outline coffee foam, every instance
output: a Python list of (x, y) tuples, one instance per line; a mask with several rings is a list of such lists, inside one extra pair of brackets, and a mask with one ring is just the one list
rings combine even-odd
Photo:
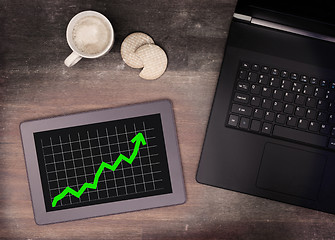
[(75, 25), (73, 29), (72, 36), (74, 44), (83, 54), (91, 55), (95, 55), (100, 53), (104, 51), (108, 46), (111, 37), (111, 33), (110, 29), (105, 22), (101, 19), (97, 17), (93, 16), (87, 16), (79, 20)]

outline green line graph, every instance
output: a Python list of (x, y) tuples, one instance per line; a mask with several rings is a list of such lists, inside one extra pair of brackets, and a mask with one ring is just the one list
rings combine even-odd
[(62, 199), (69, 193), (78, 198), (80, 198), (80, 197), (87, 188), (94, 189), (96, 189), (98, 184), (99, 178), (105, 168), (115, 171), (119, 165), (122, 161), (123, 160), (130, 164), (132, 164), (133, 161), (137, 155), (141, 142), (143, 146), (144, 145), (148, 144), (146, 143), (142, 133), (138, 133), (131, 141), (131, 142), (136, 144), (135, 145), (133, 152), (129, 158), (128, 158), (122, 154), (120, 154), (116, 161), (115, 161), (113, 165), (111, 165), (105, 162), (102, 162), (98, 170), (95, 175), (93, 183), (84, 183), (82, 187), (77, 191), (76, 191), (69, 187), (66, 187), (59, 195), (55, 196), (52, 202), (52, 207), (55, 207), (58, 201)]

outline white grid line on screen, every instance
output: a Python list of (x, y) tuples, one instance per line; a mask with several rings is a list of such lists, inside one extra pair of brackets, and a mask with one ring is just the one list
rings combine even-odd
[[(139, 158), (141, 170), (141, 174), (143, 183), (145, 182), (143, 170), (143, 166), (142, 159), (140, 151), (138, 151)], [(135, 122), (134, 125), (135, 134), (137, 134)], [(144, 184), (143, 184), (145, 192), (146, 190), (146, 185)], [(145, 138), (148, 146), (149, 142), (148, 144), (148, 138)]]
[[(111, 161), (112, 161), (113, 157), (112, 159), (112, 151), (110, 142), (109, 137), (110, 135), (107, 128), (105, 128), (107, 135), (107, 140), (109, 149), (109, 153)], [(118, 190), (116, 186), (116, 181), (114, 180), (114, 184), (116, 192), (116, 195), (119, 196), (119, 194)], [(112, 171), (113, 177), (113, 179), (117, 179), (116, 178), (115, 173), (116, 172)]]
[[(101, 162), (103, 162), (101, 147), (100, 137), (99, 136), (98, 129), (96, 129), (97, 136), (98, 140), (98, 147), (99, 149)], [(109, 195), (108, 188), (107, 184), (106, 171), (103, 171), (104, 179), (105, 187), (106, 189), (108, 199), (110, 197)]]
[[(87, 131), (88, 142), (89, 144), (90, 157), (93, 168), (93, 173), (91, 174), (95, 174), (97, 171), (95, 167), (95, 164), (94, 164), (92, 151), (91, 140), (94, 140), (90, 138), (89, 131)], [(99, 193), (94, 189), (86, 189), (90, 192), (97, 192), (98, 196), (99, 199)]]
[[(139, 176), (149, 175), (152, 174), (151, 171), (150, 173), (138, 174), (134, 174), (134, 177)], [(119, 180), (124, 178), (122, 177), (117, 177), (119, 178), (115, 178), (115, 180)], [(57, 188), (58, 187), (54, 188), (50, 188), (50, 190), (53, 190), (58, 189), (58, 190), (61, 188)], [(70, 185), (67, 187), (71, 187), (71, 188), (76, 186), (78, 185)], [(162, 171), (155, 171), (152, 173), (157, 174), (155, 173), (159, 173)], [(99, 191), (105, 191), (105, 189), (99, 189), (101, 190), (96, 190)], [(52, 182), (57, 181), (57, 180), (53, 180), (49, 181)], [(60, 180), (66, 179), (64, 178), (60, 178), (62, 179), (57, 179)], [(146, 183), (149, 182), (154, 182), (152, 181), (146, 181)], [(128, 186), (132, 185), (132, 184), (128, 184), (127, 186)], [(133, 185), (137, 185), (136, 184), (135, 182)], [(153, 181), (157, 181), (159, 180), (155, 180)], [(116, 186), (115, 186), (116, 188), (118, 187)], [(161, 180), (163, 179), (158, 179)], [(109, 187), (108, 189), (110, 189)]]
[[(63, 150), (63, 146), (61, 138), (61, 136), (59, 136), (60, 146), (62, 158), (62, 160), (64, 168), (65, 176), (67, 185), (66, 183), (66, 185), (69, 186), (69, 183), (67, 174), (65, 162)], [(70, 196), (69, 198), (70, 202), (70, 204), (72, 204), (72, 200)]]
[[(48, 157), (46, 156), (51, 156), (54, 154), (46, 154), (43, 156)], [(153, 148), (157, 146), (155, 145), (151, 145), (153, 146), (149, 146), (149, 148)], [(71, 153), (71, 151), (64, 151), (64, 155), (66, 153)], [(124, 152), (128, 152), (128, 150), (124, 150), (119, 152), (123, 153)], [(101, 147), (108, 147), (108, 143), (107, 145), (101, 145)], [(91, 148), (82, 148), (82, 150), (88, 150)], [(153, 139), (156, 137), (150, 137), (152, 138), (147, 138), (149, 139)], [(99, 156), (101, 155), (94, 155), (91, 157)], [(78, 143), (78, 141), (74, 141), (76, 142), (71, 142), (74, 143)], [(60, 154), (62, 153), (57, 153), (54, 155)], [(126, 142), (121, 142), (124, 143), (128, 143)], [(111, 144), (114, 145), (118, 145), (116, 144)], [(109, 155), (107, 154), (102, 154), (105, 155)], [(113, 135), (111, 136), (115, 136), (117, 135)], [(98, 139), (97, 137), (96, 139)], [(74, 160), (76, 160), (75, 158)]]
[[(56, 170), (57, 168), (55, 158), (53, 146), (52, 142), (52, 138), (50, 136), (50, 146), (52, 153), (53, 160), (54, 162), (54, 166)], [(57, 180), (58, 178), (58, 172), (55, 173)], [(60, 187), (59, 185), (59, 181), (57, 181), (58, 188)], [(59, 188), (58, 193), (60, 193), (60, 189)], [(62, 203), (61, 201), (61, 205), (63, 205)]]
[[(106, 174), (103, 170), (104, 176), (105, 189), (85, 189), (88, 199), (83, 200), (79, 197), (79, 202), (85, 202), (93, 200), (90, 195), (93, 191), (97, 193), (98, 200), (104, 198), (109, 198), (111, 197), (108, 190), (115, 190), (117, 196), (124, 196), (126, 195), (158, 190), (156, 187), (155, 182), (163, 181), (160, 179), (154, 180), (153, 174), (160, 173), (161, 171), (153, 172), (152, 165), (157, 163), (151, 163), (151, 157), (159, 156), (156, 154), (150, 154), (149, 149), (157, 146), (155, 145), (149, 147), (148, 139), (153, 139), (156, 137), (147, 138), (147, 131), (154, 130), (154, 128), (146, 129), (143, 121), (143, 128), (145, 129), (136, 130), (136, 125), (134, 124), (135, 131), (127, 132), (127, 127), (125, 124), (124, 127), (125, 133), (118, 133), (118, 128), (115, 126), (115, 134), (109, 134), (108, 129), (105, 128), (107, 136), (101, 135), (100, 136), (97, 128), (97, 137), (91, 137), (88, 130), (87, 135), (88, 139), (81, 137), (78, 131), (78, 140), (72, 140), (70, 134), (68, 134), (68, 141), (62, 141), (61, 136), (58, 136), (60, 143), (55, 143), (50, 136), (50, 146), (43, 145), (42, 140), (41, 141), (44, 159), (47, 156), (52, 156), (53, 163), (48, 163), (44, 160), (44, 165), (53, 164), (56, 171), (47, 171), (47, 178), (49, 173), (55, 173), (56, 179), (52, 180), (47, 179), (51, 201), (54, 197), (51, 191), (57, 190), (58, 195), (67, 187), (76, 187), (76, 190), (79, 190), (83, 183), (78, 184), (78, 178), (85, 177), (86, 182), (88, 182), (88, 175), (95, 175), (97, 171), (97, 167), (100, 167), (104, 155), (101, 148), (106, 146), (110, 149), (107, 155), (109, 155), (112, 163), (112, 146), (117, 144), (118, 154), (126, 152), (131, 156), (131, 149), (129, 143), (130, 139), (129, 133), (133, 133), (136, 134), (142, 131), (147, 143), (146, 147), (149, 154), (145, 156), (141, 155), (139, 150), (135, 160), (139, 161), (139, 165), (135, 166), (123, 167), (123, 160), (116, 171), (121, 171), (123, 176), (117, 179), (115, 172), (112, 170), (114, 186), (108, 187)], [(61, 161), (58, 161), (64, 165), (65, 178), (59, 178), (55, 157), (58, 154), (62, 155)], [(75, 160), (81, 160), (84, 173), (82, 174), (77, 174)], [(98, 144), (97, 145), (100, 154), (93, 155), (92, 148), (96, 148), (96, 146), (92, 147), (91, 142), (93, 140), (97, 140)], [(73, 204), (71, 199), (72, 195), (69, 194), (65, 197), (69, 198), (70, 203), (61, 201), (59, 202), (61, 206)], [(151, 169), (150, 173), (144, 173), (142, 168), (148, 165)], [(52, 154), (44, 154), (44, 149), (51, 146)], [(128, 149), (121, 151), (120, 144), (126, 142)], [(68, 185), (65, 187), (60, 187), (59, 181), (65, 180)], [(146, 188), (146, 183), (152, 183), (155, 188), (151, 190)], [(116, 180), (123, 179), (124, 186), (117, 186)], [(129, 193), (127, 187), (131, 186), (135, 187), (135, 193)], [(149, 160), (149, 164), (145, 164), (142, 163), (142, 158), (147, 156)], [(128, 141), (119, 142), (119, 136), (124, 135)], [(141, 176), (143, 182), (136, 183), (135, 176)], [(133, 183), (131, 184), (126, 182), (126, 177), (133, 177)], [(117, 143), (110, 143), (110, 137), (116, 136)], [(71, 161), (74, 166), (72, 168), (67, 168), (65, 163)], [(70, 151), (64, 151), (64, 144), (70, 144)], [(85, 166), (85, 158), (91, 158), (91, 164)], [(87, 173), (85, 167), (93, 167), (93, 173)], [(74, 170), (74, 176), (69, 177), (66, 173), (70, 170)], [(82, 145), (83, 141), (88, 141), (89, 147), (85, 149)], [(71, 159), (65, 160), (64, 154), (67, 153), (71, 154)], [(134, 171), (135, 167), (141, 168), (140, 174), (135, 174)], [(107, 138), (107, 144), (103, 145), (101, 143), (101, 138)], [(144, 190), (139, 192), (138, 188), (139, 183), (144, 186)], [(124, 171), (129, 169), (131, 169), (131, 175), (126, 176)], [(57, 187), (51, 188), (50, 183), (57, 181)], [(74, 151), (80, 151), (80, 158), (74, 156)], [(145, 180), (145, 175), (149, 174), (151, 175), (151, 181)], [(120, 194), (119, 189), (121, 187), (125, 189), (125, 194)], [(73, 148), (73, 144), (77, 143), (79, 144), (79, 150)], [(83, 152), (85, 150), (89, 150), (90, 156), (85, 156)], [(56, 152), (54, 150), (55, 145), (60, 147), (60, 151)], [(93, 157), (99, 157), (101, 161), (94, 162)], [(101, 196), (100, 192), (105, 191), (107, 192), (107, 196)], [(73, 178), (72, 183), (75, 179), (76, 185), (68, 183)]]
[[(52, 189), (50, 185), (49, 177), (47, 169), (46, 168), (46, 173), (48, 184), (50, 199), (52, 199), (51, 191)], [(41, 143), (43, 155), (43, 159), (46, 164), (46, 159), (44, 155), (43, 142), (41, 138)], [(59, 186), (57, 181), (58, 189), (58, 193), (60, 193), (59, 190)], [(55, 161), (54, 163), (54, 167), (56, 168)], [(57, 174), (56, 172), (55, 174)], [(50, 139), (51, 141), (51, 138)]]
[[(142, 193), (150, 191), (154, 191), (159, 190), (164, 188), (156, 188), (156, 189), (141, 191), (135, 192), (133, 193), (121, 194), (117, 196), (124, 196), (132, 194), (135, 194)], [(157, 179), (159, 180), (151, 181), (146, 181), (146, 183), (150, 183), (164, 181), (161, 179)], [(104, 189), (98, 189), (95, 191), (100, 192), (107, 191)], [(119, 187), (110, 187), (109, 190), (115, 190)], [(134, 186), (137, 184), (129, 184), (126, 186)], [(86, 201), (81, 201), (84, 202), (88, 202), (88, 200)]]
[[(135, 185), (134, 187), (135, 189), (135, 193), (137, 193), (137, 187), (135, 183), (136, 183), (134, 173), (133, 165), (131, 163), (130, 166), (132, 174), (133, 180), (133, 181)], [(131, 155), (129, 143), (130, 140), (129, 139), (128, 134), (127, 134), (126, 135), (127, 141), (128, 153), (130, 157)], [(127, 130), (126, 125), (124, 125), (125, 132), (127, 133)], [(140, 152), (140, 151), (141, 150), (137, 151)]]
[[(146, 131), (154, 130), (154, 128), (148, 128), (150, 129), (146, 129)], [(92, 140), (98, 139), (98, 137), (92, 137), (94, 138), (89, 138)], [(136, 133), (136, 131), (132, 131), (128, 132), (128, 134), (132, 133)], [(81, 141), (79, 140), (77, 141), (73, 141), (73, 143), (78, 143)], [(53, 144), (53, 146), (57, 146), (61, 144), (59, 144)], [(128, 143), (126, 142), (119, 142), (119, 144), (124, 143)], [(116, 134), (112, 134), (114, 135), (108, 135), (111, 136), (116, 136)], [(118, 135), (120, 135), (124, 134), (122, 133), (120, 134)], [(117, 145), (117, 143), (113, 144), (116, 145)], [(46, 145), (45, 147), (47, 147)]]
[[(78, 136), (79, 143), (81, 155), (82, 165), (83, 163), (83, 169), (85, 177), (85, 181), (88, 182), (87, 175), (85, 167), (84, 157), (83, 152), (82, 143), (79, 131), (77, 134)], [(87, 193), (89, 201), (91, 201), (90, 195), (88, 191), (88, 195)], [(73, 142), (69, 143), (72, 145), (72, 143), (75, 143)], [(78, 177), (77, 178), (78, 180)]]
[[(153, 183), (154, 189), (156, 189), (155, 183), (154, 181), (154, 177), (152, 171), (153, 173), (152, 164), (151, 166), (152, 161), (151, 163), (150, 151), (148, 147), (148, 144), (147, 146), (148, 156), (150, 165), (151, 173), (152, 173), (151, 176)], [(146, 131), (144, 133), (145, 135), (145, 139), (147, 136)], [(145, 130), (145, 124), (143, 121), (143, 126)]]
[[(75, 173), (75, 175), (76, 185), (75, 185), (77, 188), (78, 191), (79, 189), (77, 174), (75, 166), (75, 164), (73, 152), (71, 141), (71, 137), (69, 133), (68, 135), (68, 139), (69, 139), (68, 145), (69, 144), (71, 150), (72, 162), (74, 167), (73, 169)], [(81, 198), (79, 198), (80, 203), (81, 202)], [(87, 178), (86, 179), (87, 181)]]
[[(95, 175), (95, 173), (84, 173), (84, 175), (77, 175), (78, 177), (90, 175)], [(74, 167), (72, 168), (67, 168), (67, 170), (75, 170), (78, 168)], [(129, 167), (124, 167), (124, 171), (125, 170), (131, 169), (130, 165)], [(85, 167), (93, 167), (93, 165), (85, 165)], [(144, 164), (141, 166), (150, 166), (150, 164)], [(53, 173), (58, 171), (50, 171), (47, 173)], [(158, 156), (158, 154), (153, 154), (150, 156)], [(150, 155), (144, 155), (146, 156), (141, 156), (143, 157), (147, 157)], [(158, 163), (151, 163), (152, 165), (155, 164), (160, 164)], [(138, 167), (137, 165), (136, 167)], [(113, 170), (112, 172), (114, 172)]]
[[(127, 190), (127, 184), (125, 178), (123, 166), (123, 161), (118, 165), (120, 166), (121, 164), (121, 169), (123, 177), (125, 191), (127, 196), (128, 193)], [(117, 131), (117, 127), (115, 125), (115, 131), (117, 139), (118, 145), (117, 143), (118, 149), (118, 153), (121, 154), (120, 145), (120, 144)]]

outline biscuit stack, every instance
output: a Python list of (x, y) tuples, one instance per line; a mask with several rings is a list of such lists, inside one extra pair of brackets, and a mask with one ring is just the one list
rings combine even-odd
[(142, 78), (148, 80), (154, 80), (158, 78), (165, 72), (167, 65), (167, 56), (163, 49), (156, 45), (151, 37), (146, 34), (140, 32), (136, 32), (129, 35), (125, 38), (121, 46), (121, 55), (125, 63), (129, 66), (133, 68), (143, 68), (139, 75)]

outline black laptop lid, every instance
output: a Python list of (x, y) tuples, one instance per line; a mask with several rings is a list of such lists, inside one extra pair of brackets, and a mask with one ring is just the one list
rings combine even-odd
[(329, 36), (335, 36), (335, 5), (333, 0), (306, 1), (298, 0), (282, 0), (278, 1), (260, 0), (239, 0), (236, 7), (235, 13), (246, 15), (251, 17), (276, 23), (296, 28), (321, 34)]

